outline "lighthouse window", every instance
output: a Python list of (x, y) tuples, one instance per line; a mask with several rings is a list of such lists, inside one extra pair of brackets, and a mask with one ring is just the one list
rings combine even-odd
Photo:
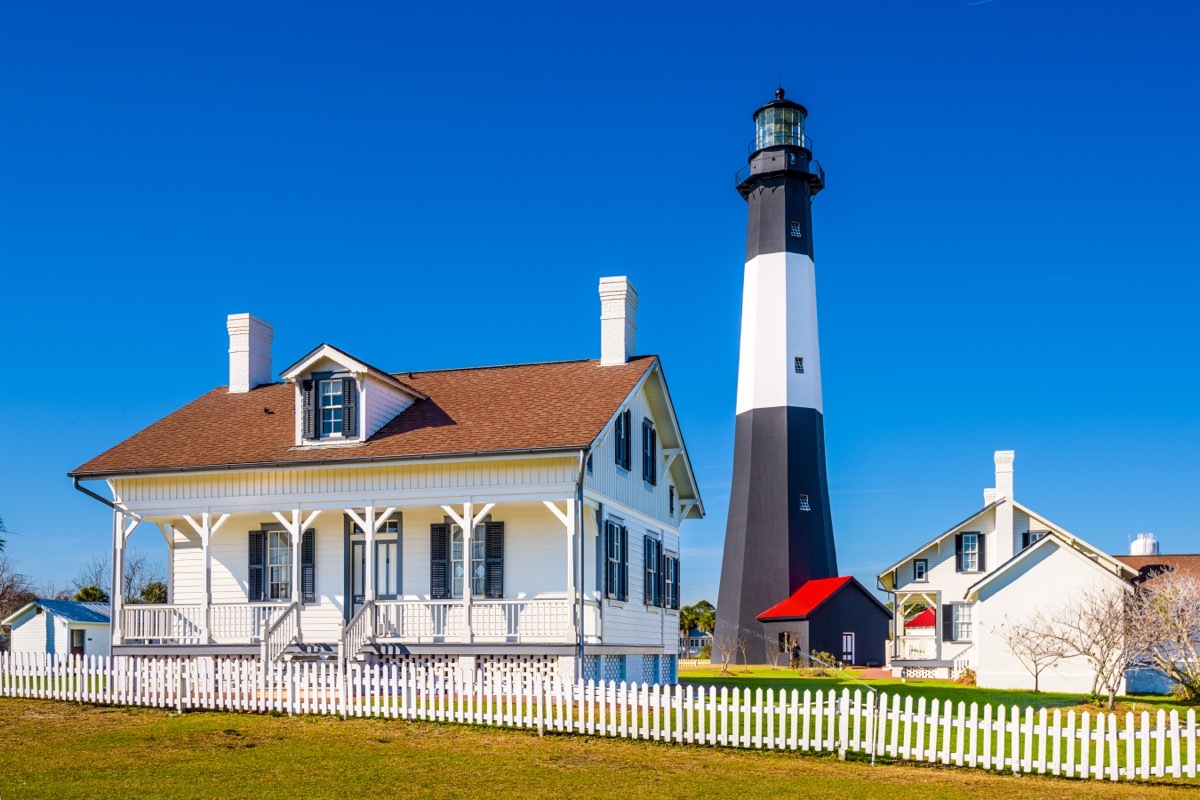
[(794, 362), (794, 369), (797, 374), (803, 374), (805, 371), (804, 366), (803, 357), (795, 357)]
[(799, 494), (799, 510), (806, 512), (810, 511), (811, 509), (809, 500), (809, 496), (806, 494)]
[(797, 238), (802, 238), (802, 227), (800, 221), (792, 221), (789, 223), (790, 229), (790, 236)]

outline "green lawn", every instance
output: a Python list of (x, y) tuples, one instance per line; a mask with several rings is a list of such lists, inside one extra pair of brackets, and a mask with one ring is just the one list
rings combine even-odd
[(904, 764), (870, 765), (862, 761), (784, 753), (738, 751), (603, 739), (576, 735), (539, 736), (531, 732), (413, 722), (192, 712), (181, 717), (161, 710), (91, 706), (51, 701), (0, 699), (0, 794), (4, 799), (69, 797), (296, 798), (404, 797), (643, 798), (722, 796), (734, 792), (743, 798), (807, 796), (846, 798), (1008, 798), (1158, 798), (1196, 796), (1195, 783), (1161, 780), (1139, 785), (992, 774), (980, 770)]
[[(785, 668), (755, 667), (748, 670), (735, 666), (730, 675), (721, 675), (719, 667), (680, 667), (679, 680), (684, 683), (750, 688), (824, 691), (847, 688), (853, 691), (867, 686), (890, 695), (921, 697), (967, 703), (1016, 705), (1023, 709), (1028, 705), (1035, 709), (1073, 708), (1096, 711), (1098, 707), (1085, 705), (1087, 699), (1079, 695), (1025, 691), (985, 689), (942, 680), (911, 679), (906, 682), (896, 679), (857, 680), (855, 671), (845, 671), (834, 677), (799, 677), (794, 670)], [(1118, 713), (1132, 711), (1137, 715), (1147, 710), (1153, 714), (1156, 709), (1178, 709), (1182, 717), (1188, 707), (1159, 695), (1135, 695), (1119, 698)]]

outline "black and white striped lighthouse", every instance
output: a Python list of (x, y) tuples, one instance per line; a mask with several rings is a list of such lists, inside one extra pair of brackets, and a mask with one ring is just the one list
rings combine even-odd
[(824, 172), (813, 158), (811, 141), (805, 134), (806, 109), (777, 90), (775, 99), (754, 113), (755, 134), (748, 165), (738, 173), (737, 189), (749, 206), (741, 327), (733, 481), (726, 533), (714, 637), (717, 643), (741, 631), (748, 637), (747, 660), (763, 664), (768, 644), (756, 617), (797, 590), (806, 581), (838, 575), (826, 475), (811, 208), (813, 198), (824, 186)]

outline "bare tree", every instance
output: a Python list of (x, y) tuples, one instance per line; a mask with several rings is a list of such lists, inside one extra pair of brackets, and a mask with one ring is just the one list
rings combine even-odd
[(1030, 624), (1057, 647), (1061, 647), (1064, 657), (1078, 656), (1086, 660), (1093, 671), (1092, 695), (1096, 697), (1106, 696), (1108, 709), (1114, 709), (1117, 691), (1134, 651), (1127, 647), (1126, 613), (1128, 604), (1128, 592), (1092, 586), (1080, 591), (1073, 601), (1055, 610), (1038, 612)]
[(718, 655), (721, 665), (721, 674), (730, 674), (729, 667), (738, 652), (745, 653), (747, 637), (743, 628), (739, 626), (733, 629), (721, 631), (714, 637), (713, 646)]
[(764, 646), (767, 658), (774, 669), (778, 669), (781, 655), (787, 650), (790, 643), (790, 637), (785, 637), (785, 641), (782, 645), (777, 637), (774, 641), (765, 631), (756, 634), (757, 638), (761, 638), (764, 642)]
[(1021, 663), (1034, 679), (1034, 692), (1040, 692), (1040, 674), (1068, 656), (1068, 650), (1063, 641), (1053, 635), (1044, 621), (1036, 617), (1026, 620), (1010, 621), (1006, 616), (1004, 622), (998, 629), (997, 633), (1012, 653)]
[[(143, 596), (150, 585), (154, 583), (166, 583), (165, 570), (160, 562), (150, 560), (148, 556), (140, 551), (131, 549), (125, 552), (123, 597), (126, 603), (136, 603), (143, 602)], [(108, 555), (92, 555), (72, 581), (72, 587), (76, 592), (85, 587), (98, 587), (106, 594), (111, 595), (112, 576), (111, 561)]]
[(0, 556), (0, 618), (5, 618), (20, 608), (36, 598), (35, 586), (30, 578), (19, 571), (17, 562), (9, 556)]
[(1133, 662), (1161, 673), (1173, 681), (1181, 698), (1187, 700), (1200, 700), (1200, 578), (1171, 570), (1154, 578), (1138, 590), (1129, 605), (1128, 626), (1128, 645)]

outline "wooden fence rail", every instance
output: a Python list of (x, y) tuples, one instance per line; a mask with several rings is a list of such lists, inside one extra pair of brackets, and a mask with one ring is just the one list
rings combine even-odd
[(946, 702), (849, 689), (805, 692), (702, 686), (665, 686), (611, 682), (574, 683), (534, 678), (516, 671), (471, 673), (390, 663), (344, 665), (340, 662), (284, 661), (265, 665), (258, 659), (62, 657), (17, 653), (0, 655), (0, 696), (173, 708), (419, 719), (722, 747), (856, 753), (875, 758), (924, 761), (969, 768), (1111, 780), (1143, 780), (1158, 777), (1197, 778), (1197, 710), (1131, 713), (1081, 712)]

